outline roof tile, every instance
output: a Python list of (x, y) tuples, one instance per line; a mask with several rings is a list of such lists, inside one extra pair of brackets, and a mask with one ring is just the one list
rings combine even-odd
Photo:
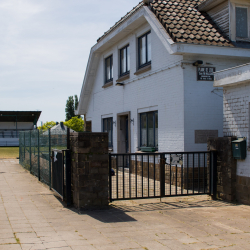
[[(225, 46), (234, 47), (232, 43), (222, 32), (207, 13), (197, 11), (197, 6), (206, 0), (154, 0), (150, 4), (150, 8), (155, 15), (166, 29), (173, 41), (181, 43), (187, 43), (209, 45)], [(97, 40), (98, 42), (101, 40), (137, 11), (144, 6), (143, 0), (141, 2), (123, 17), (101, 37)]]
[[(163, 26), (170, 29), (169, 32), (174, 41), (186, 43), (190, 43), (211, 45), (228, 46), (233, 47), (233, 45), (229, 39), (223, 35), (221, 31), (216, 25), (208, 14), (199, 12), (195, 7), (205, 0), (163, 0), (165, 1), (158, 0), (154, 0), (151, 6), (152, 11), (157, 15)], [(165, 15), (163, 19), (160, 17), (164, 11)]]

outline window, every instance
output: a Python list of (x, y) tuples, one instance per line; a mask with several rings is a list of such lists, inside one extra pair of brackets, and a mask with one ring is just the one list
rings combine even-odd
[(158, 148), (158, 111), (154, 111), (154, 112), (141, 113), (140, 116), (140, 147), (153, 147)]
[(236, 37), (239, 38), (247, 38), (249, 37), (248, 24), (248, 8), (246, 7), (236, 7)]
[(112, 148), (113, 146), (113, 118), (111, 117), (109, 118), (107, 118), (103, 119), (103, 132), (108, 132), (108, 147)]
[(129, 45), (127, 45), (127, 46), (121, 49), (120, 52), (120, 76), (122, 76), (128, 74), (130, 70), (130, 58), (129, 49)]
[(149, 32), (143, 35), (144, 36), (139, 37), (138, 42), (138, 52), (139, 64), (138, 62), (139, 68), (141, 68), (151, 63), (151, 32)]
[(111, 81), (113, 81), (113, 57), (112, 55), (108, 57), (105, 60), (105, 83), (107, 83)]

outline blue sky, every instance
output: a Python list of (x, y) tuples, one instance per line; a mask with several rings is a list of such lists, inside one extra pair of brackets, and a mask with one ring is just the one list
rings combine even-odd
[(124, 15), (140, 2), (136, 0), (98, 0), (92, 1), (78, 0), (0, 0), (0, 110), (40, 110), (42, 113), (38, 125), (43, 121), (65, 121), (65, 106), (68, 96), (77, 94), (79, 96), (91, 47), (95, 44), (97, 39)]

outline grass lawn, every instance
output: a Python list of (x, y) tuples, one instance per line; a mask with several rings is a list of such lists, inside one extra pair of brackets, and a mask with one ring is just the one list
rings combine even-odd
[(0, 147), (0, 159), (7, 158), (15, 158), (19, 157), (19, 147)]

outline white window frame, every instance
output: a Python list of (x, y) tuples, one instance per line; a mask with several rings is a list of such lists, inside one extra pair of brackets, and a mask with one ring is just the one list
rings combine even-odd
[[(232, 0), (230, 3), (230, 37), (232, 41), (245, 41), (250, 42), (250, 3), (234, 0)], [(236, 7), (247, 8), (248, 18), (248, 36), (249, 37), (245, 38), (236, 37)]]

